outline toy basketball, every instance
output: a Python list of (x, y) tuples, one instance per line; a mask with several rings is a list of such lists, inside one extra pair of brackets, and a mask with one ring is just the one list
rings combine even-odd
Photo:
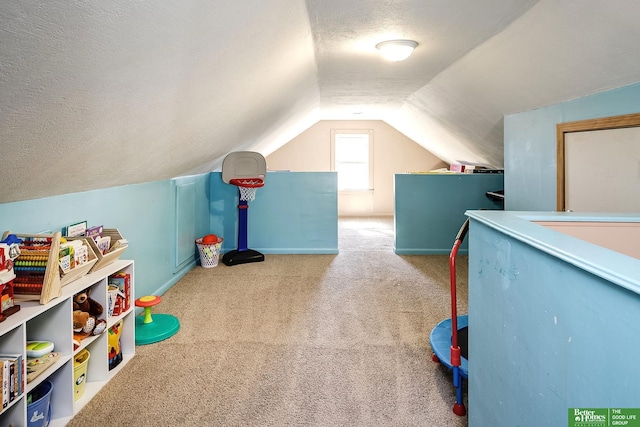
[(214, 234), (210, 234), (205, 236), (202, 238), (202, 243), (207, 244), (214, 244), (218, 242), (218, 237)]

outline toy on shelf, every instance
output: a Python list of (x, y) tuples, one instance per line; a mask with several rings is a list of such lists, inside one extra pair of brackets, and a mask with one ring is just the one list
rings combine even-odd
[(27, 341), (26, 349), (27, 357), (30, 358), (37, 358), (42, 356), (53, 351), (54, 350), (54, 346), (53, 342), (47, 341)]
[[(61, 296), (62, 292), (58, 261), (61, 233), (57, 232), (51, 235), (25, 234), (14, 234), (22, 241), (19, 245), (20, 254), (15, 261), (15, 270), (14, 291), (15, 299), (24, 301), (31, 300), (39, 300), (40, 304), (47, 304), (51, 299)], [(12, 233), (8, 231), (4, 233), (3, 239), (7, 239)]]
[(73, 301), (73, 317), (74, 339), (79, 341), (92, 335), (99, 335), (105, 331), (106, 327), (106, 320), (98, 318), (103, 314), (103, 309), (102, 305), (90, 297), (90, 287), (74, 296)]
[(26, 341), (26, 348), (27, 359), (26, 368), (26, 379), (28, 383), (38, 376), (48, 368), (59, 358), (60, 354), (59, 352), (54, 352), (54, 343), (49, 341)]
[(59, 358), (61, 354), (60, 352), (51, 352), (43, 355), (39, 357), (30, 358), (30, 357), (27, 358), (26, 371), (26, 378), (28, 384), (30, 382), (54, 364)]
[(109, 370), (111, 370), (118, 366), (123, 359), (122, 348), (120, 339), (123, 327), (124, 321), (125, 320), (121, 319), (113, 325), (108, 331), (108, 364)]
[(0, 243), (0, 322), (5, 320), (7, 316), (15, 313), (20, 310), (20, 306), (15, 304), (14, 289), (14, 281), (16, 277), (15, 270), (15, 261), (20, 254), (20, 249), (19, 245), (23, 241), (13, 234), (8, 234)]
[(131, 303), (131, 287), (130, 283), (131, 279), (131, 275), (123, 271), (120, 271), (108, 277), (108, 316), (118, 316), (129, 310)]

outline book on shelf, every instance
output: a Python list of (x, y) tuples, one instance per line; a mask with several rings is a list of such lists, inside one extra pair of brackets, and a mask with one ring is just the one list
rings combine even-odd
[(14, 400), (23, 393), (25, 386), (24, 382), (25, 378), (24, 371), (24, 362), (22, 354), (0, 354), (0, 362), (3, 366), (3, 392), (3, 408), (5, 405), (5, 399), (7, 404)]
[(64, 273), (66, 273), (75, 267), (75, 261), (72, 265), (72, 255), (68, 254), (61, 257), (60, 256), (59, 263), (60, 267)]
[(16, 387), (17, 383), (16, 372), (16, 362), (11, 360), (9, 361), (10, 365), (9, 364), (10, 368), (9, 391), (9, 395), (10, 401), (16, 400), (15, 399), (17, 395)]
[(75, 262), (76, 266), (79, 266), (89, 261), (89, 258), (88, 247), (84, 245), (79, 245), (81, 246), (76, 247), (74, 252)]
[(27, 383), (28, 383), (37, 377), (42, 373), (48, 368), (51, 367), (60, 356), (60, 352), (52, 352), (36, 358), (28, 358), (26, 368), (26, 379)]
[(457, 160), (454, 164), (455, 167), (458, 168), (457, 172), (465, 173), (470, 174), (475, 174), (479, 173), (483, 174), (503, 174), (505, 170), (501, 168), (497, 168), (487, 164), (482, 164), (470, 162), (463, 160)]
[(77, 223), (66, 226), (63, 230), (63, 235), (70, 237), (77, 237), (82, 236), (85, 234), (87, 227), (87, 221), (82, 221)]
[(109, 252), (111, 241), (111, 237), (109, 236), (101, 236), (103, 237), (99, 237), (96, 241), (96, 245), (101, 254), (104, 255)]
[(126, 248), (128, 245), (128, 240), (126, 239), (118, 239), (120, 240), (116, 240), (114, 244), (110, 247), (108, 252), (113, 252), (119, 249)]
[(131, 307), (130, 275), (123, 271), (122, 271), (108, 277), (108, 284), (110, 288), (112, 287), (118, 290), (116, 301), (114, 301), (114, 309), (112, 315), (116, 316), (127, 310)]
[(0, 393), (2, 396), (2, 407), (5, 408), (8, 406), (9, 400), (9, 381), (10, 377), (9, 368), (9, 362), (6, 360), (0, 360), (0, 376), (2, 380), (0, 383), (1, 388)]
[(90, 227), (86, 229), (85, 233), (85, 237), (91, 238), (95, 240), (96, 242), (98, 238), (102, 237), (103, 229), (103, 225), (99, 225), (99, 226)]
[(504, 174), (504, 169), (487, 168), (481, 167), (477, 167), (473, 169), (472, 173), (477, 174)]

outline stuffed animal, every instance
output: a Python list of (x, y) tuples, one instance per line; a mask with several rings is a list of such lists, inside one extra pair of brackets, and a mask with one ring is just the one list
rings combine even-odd
[(76, 294), (73, 299), (73, 310), (81, 310), (87, 312), (92, 316), (99, 317), (103, 313), (103, 309), (102, 305), (90, 297), (91, 288), (88, 288), (83, 291)]
[(74, 310), (73, 313), (73, 326), (74, 332), (81, 332), (84, 328), (87, 323), (88, 319), (89, 321), (90, 316), (88, 312), (84, 312), (80, 310)]
[(106, 328), (106, 320), (97, 318), (103, 313), (103, 308), (101, 304), (89, 297), (90, 291), (90, 287), (74, 296), (73, 303), (73, 317), (74, 339), (78, 341), (92, 335), (100, 335)]

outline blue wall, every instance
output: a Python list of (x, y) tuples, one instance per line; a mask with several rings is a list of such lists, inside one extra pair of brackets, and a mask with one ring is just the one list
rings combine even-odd
[(556, 124), (565, 122), (635, 113), (640, 112), (640, 83), (531, 111), (505, 116), (504, 131), (505, 193), (505, 210), (529, 210), (556, 211), (556, 186), (557, 179), (556, 156)]
[[(637, 408), (640, 370), (636, 369), (640, 349), (640, 261), (532, 223), (509, 212), (471, 212), (469, 268), (469, 424), (475, 427), (514, 426), (567, 426), (569, 408)], [(570, 220), (565, 213), (543, 213), (537, 220)]]
[[(395, 204), (395, 253), (400, 254), (447, 254), (451, 251), (456, 235), (466, 218), (464, 212), (469, 209), (501, 209), (503, 204), (488, 198), (485, 193), (502, 189), (504, 176), (500, 174), (396, 174), (394, 178)], [(465, 240), (459, 250), (461, 254), (467, 252), (467, 243)]]
[[(142, 184), (118, 187), (4, 204), (0, 205), (1, 231), (9, 230), (18, 233), (34, 233), (59, 231), (66, 225), (85, 220), (91, 225), (103, 225), (107, 228), (117, 228), (130, 243), (121, 259), (135, 259), (136, 295), (162, 294), (196, 264), (197, 252), (193, 237), (200, 237), (213, 232), (225, 238), (223, 252), (237, 247), (237, 188), (222, 182), (220, 172)], [(268, 173), (265, 187), (259, 189), (256, 200), (250, 203), (248, 226), (250, 247), (268, 253), (337, 253), (337, 173)], [(176, 197), (181, 194), (182, 202)]]
[[(337, 207), (337, 172), (268, 172), (264, 187), (257, 189), (256, 200), (249, 202), (247, 226), (248, 234), (248, 247), (266, 254), (332, 254), (338, 252)], [(223, 182), (220, 172), (212, 172), (211, 176), (210, 201), (211, 229), (214, 233), (224, 238), (222, 253), (237, 248), (238, 207), (238, 194), (237, 187)]]
[[(174, 272), (176, 241), (174, 232), (176, 207), (175, 194), (175, 181), (168, 180), (151, 183), (126, 186), (4, 204), (0, 205), (0, 215), (3, 231), (9, 230), (19, 233), (38, 233), (44, 231), (60, 231), (64, 226), (77, 222), (86, 220), (89, 225), (103, 225), (107, 228), (117, 228), (125, 238), (129, 240), (129, 246), (120, 258), (135, 260), (136, 296), (155, 293), (162, 294), (190, 269), (195, 263), (195, 244), (190, 242), (194, 252), (194, 258), (180, 270)], [(194, 234), (199, 235), (208, 233), (209, 223), (208, 198), (209, 174), (179, 179), (193, 181), (195, 193), (195, 206), (188, 207), (195, 212)]]

